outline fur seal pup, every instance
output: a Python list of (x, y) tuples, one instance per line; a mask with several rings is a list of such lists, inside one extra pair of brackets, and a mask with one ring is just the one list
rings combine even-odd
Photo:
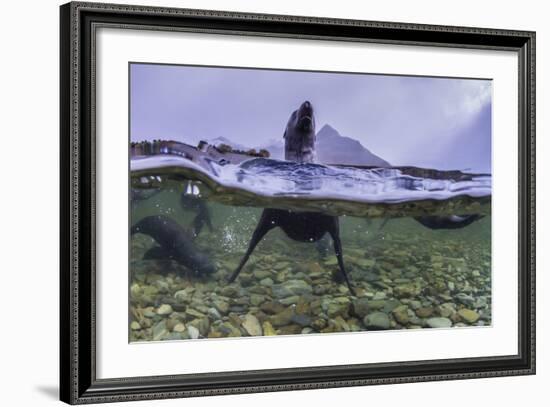
[(303, 163), (310, 163), (314, 162), (316, 157), (315, 152), (315, 144), (316, 140), (315, 127), (315, 122), (312, 104), (308, 101), (304, 101), (299, 108), (292, 113), (289, 119), (284, 133), (285, 149), (285, 160)]
[(184, 192), (180, 197), (180, 204), (183, 209), (188, 210), (194, 211), (196, 215), (192, 223), (193, 234), (196, 238), (199, 235), (205, 225), (207, 225), (211, 233), (214, 230), (211, 219), (211, 215), (208, 207), (204, 200), (195, 197)]
[[(335, 254), (337, 258), (339, 269), (346, 283), (351, 294), (355, 296), (355, 291), (351, 285), (343, 263), (342, 247), (339, 232), (339, 224), (338, 217), (315, 212), (298, 212), (269, 208), (265, 208), (262, 213), (245, 254), (238, 266), (228, 279), (230, 283), (234, 281), (247, 261), (256, 246), (269, 230), (279, 226), (289, 238), (301, 242), (319, 242), (327, 233), (332, 238)], [(292, 113), (286, 127), (284, 135), (285, 143), (285, 159), (302, 163), (310, 163), (314, 161), (315, 155), (315, 124), (313, 107), (309, 101), (305, 101), (299, 108)]]
[(188, 268), (196, 275), (210, 274), (215, 272), (214, 266), (208, 257), (199, 251), (194, 243), (192, 238), (185, 229), (172, 219), (163, 215), (144, 217), (131, 228), (131, 235), (138, 233), (149, 235), (160, 245), (151, 249), (144, 254), (144, 259), (172, 259)]
[(321, 213), (311, 212), (294, 212), (289, 210), (285, 210), (266, 208), (263, 212), (244, 256), (236, 269), (232, 274), (228, 280), (230, 283), (234, 281), (247, 261), (256, 246), (266, 234), (273, 228), (280, 227), (288, 237), (296, 241), (303, 242), (317, 242), (328, 233), (332, 238), (339, 268), (351, 294), (355, 296), (355, 291), (351, 285), (344, 266), (341, 242), (339, 234), (339, 224), (338, 217), (325, 215)]
[(484, 217), (483, 215), (475, 214), (471, 215), (464, 215), (460, 216), (456, 215), (446, 216), (432, 216), (414, 217), (415, 220), (424, 226), (431, 229), (458, 229), (463, 228)]
[[(436, 230), (447, 230), (460, 229), (468, 226), (478, 220), (484, 218), (484, 215), (476, 214), (470, 215), (429, 216), (423, 216), (413, 217), (414, 220), (429, 229)], [(381, 234), (382, 230), (391, 218), (384, 218), (382, 222), (375, 231), (372, 239), (374, 239)], [(367, 219), (367, 224), (370, 228), (371, 224), (370, 219)]]

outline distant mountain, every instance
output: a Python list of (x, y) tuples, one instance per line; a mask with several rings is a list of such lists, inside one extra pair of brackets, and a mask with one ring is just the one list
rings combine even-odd
[[(317, 134), (317, 144), (316, 148), (317, 156), (317, 162), (328, 164), (342, 164), (367, 166), (390, 167), (389, 163), (371, 152), (358, 141), (348, 137), (341, 136), (334, 128), (327, 124), (320, 129)], [(254, 147), (258, 152), (261, 148), (270, 151), (270, 157), (276, 159), (284, 159), (284, 138), (278, 139), (271, 139), (263, 145)], [(209, 141), (210, 144), (217, 146), (221, 144), (226, 144), (235, 149), (246, 151), (251, 148), (234, 142), (224, 137), (218, 137)]]
[(330, 125), (326, 124), (317, 132), (317, 161), (321, 163), (332, 164), (342, 164), (368, 166), (389, 167), (392, 165), (371, 152), (358, 141), (351, 138), (342, 136)]

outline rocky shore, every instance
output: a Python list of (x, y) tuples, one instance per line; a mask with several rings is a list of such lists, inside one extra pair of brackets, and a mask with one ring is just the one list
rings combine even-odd
[(261, 243), (235, 283), (227, 284), (225, 279), (238, 263), (243, 253), (212, 253), (218, 272), (203, 278), (191, 277), (185, 268), (172, 261), (141, 260), (143, 253), (154, 244), (148, 236), (138, 235), (132, 239), (129, 330), (130, 341), (147, 341), (343, 332), (398, 329), (442, 328), (491, 325), (491, 305), (490, 242), (470, 241), (466, 239), (435, 239), (418, 236), (405, 236), (395, 233), (386, 233), (383, 239), (368, 242), (357, 239), (346, 244), (343, 255), (358, 296), (350, 296), (346, 285), (333, 281), (338, 270), (336, 259), (331, 253), (324, 258), (315, 255), (311, 245), (295, 245), (277, 235), (272, 236), (269, 244)]

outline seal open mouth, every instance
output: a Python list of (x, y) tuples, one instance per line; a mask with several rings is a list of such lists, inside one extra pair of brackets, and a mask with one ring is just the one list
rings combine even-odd
[(302, 130), (308, 132), (312, 130), (314, 126), (313, 119), (313, 107), (309, 101), (305, 101), (298, 110), (298, 115), (297, 126)]
[(304, 116), (299, 118), (298, 122), (298, 126), (302, 131), (309, 132), (313, 129), (313, 120), (311, 116)]

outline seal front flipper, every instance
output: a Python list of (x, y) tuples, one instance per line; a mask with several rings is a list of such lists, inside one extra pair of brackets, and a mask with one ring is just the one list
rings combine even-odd
[(236, 269), (229, 278), (228, 281), (230, 283), (234, 282), (236, 278), (242, 269), (249, 258), (251, 254), (257, 245), (266, 234), (268, 232), (272, 229), (277, 226), (276, 218), (273, 216), (275, 212), (270, 209), (264, 209), (261, 216), (260, 220), (253, 234), (247, 250), (244, 256)]
[(355, 291), (351, 284), (345, 269), (342, 253), (342, 247), (340, 238), (339, 233), (339, 222), (337, 217), (332, 217), (333, 220), (327, 229), (328, 229), (328, 232), (332, 238), (336, 257), (338, 262), (339, 268), (343, 276), (349, 290), (352, 295), (356, 295)]

